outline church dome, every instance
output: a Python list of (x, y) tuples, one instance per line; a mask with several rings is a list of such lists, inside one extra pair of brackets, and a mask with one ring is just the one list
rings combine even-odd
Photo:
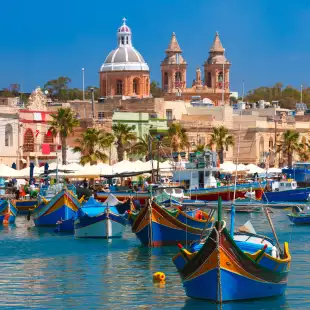
[(132, 34), (130, 28), (126, 24), (126, 20), (124, 17), (123, 21), (123, 25), (119, 28), (117, 33), (118, 41), (118, 47), (110, 52), (100, 69), (100, 72), (119, 71), (149, 71), (149, 67), (139, 52), (132, 46), (132, 42), (131, 38)]

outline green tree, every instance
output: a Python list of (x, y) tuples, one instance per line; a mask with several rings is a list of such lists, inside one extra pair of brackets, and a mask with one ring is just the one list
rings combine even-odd
[(170, 139), (170, 145), (173, 151), (177, 152), (181, 151), (185, 149), (189, 146), (189, 142), (187, 132), (185, 128), (183, 128), (181, 124), (177, 123), (172, 123), (168, 131), (168, 135)]
[(294, 152), (301, 152), (303, 146), (299, 141), (299, 137), (300, 137), (299, 133), (293, 130), (287, 130), (283, 133), (282, 137), (282, 141), (278, 144), (278, 152), (282, 152), (281, 151), (287, 155), (288, 163), (288, 167), (292, 167), (293, 156)]
[(204, 151), (206, 147), (204, 144), (201, 144), (197, 145), (194, 151), (195, 152), (204, 152)]
[(52, 98), (57, 98), (58, 100), (62, 100), (66, 99), (67, 95), (68, 85), (71, 81), (71, 79), (70, 78), (61, 76), (62, 77), (56, 78), (58, 79), (48, 81), (44, 86), (44, 89), (48, 90), (49, 94)]
[(234, 146), (235, 142), (234, 143), (234, 138), (233, 136), (228, 134), (228, 130), (227, 128), (223, 126), (218, 126), (220, 127), (215, 127), (212, 129), (213, 131), (211, 135), (211, 139), (210, 144), (211, 146), (214, 145), (216, 146), (216, 149), (219, 155), (220, 163), (224, 163), (224, 149), (228, 150), (229, 145), (230, 146)]
[(132, 132), (136, 128), (134, 125), (130, 126), (126, 125), (128, 124), (123, 124), (119, 122), (118, 123), (113, 125), (112, 128), (113, 133), (116, 141), (117, 154), (119, 162), (123, 160), (125, 151), (129, 151), (132, 144), (136, 139), (136, 134)]
[(152, 81), (150, 85), (150, 92), (154, 98), (161, 97), (163, 96), (162, 90), (158, 82), (154, 81)]
[[(80, 152), (81, 156), (80, 163), (84, 165), (89, 162), (91, 165), (96, 164), (100, 161), (105, 162), (108, 157), (104, 151), (111, 145), (110, 138), (111, 134), (101, 131), (95, 128), (88, 128), (84, 133), (83, 131), (82, 137), (75, 140), (75, 142), (79, 145), (73, 148), (73, 152)], [(114, 142), (114, 136), (113, 139)]]
[(58, 133), (59, 134), (61, 142), (62, 150), (62, 164), (64, 165), (66, 164), (67, 154), (67, 137), (72, 133), (73, 133), (74, 128), (78, 126), (79, 122), (74, 113), (70, 108), (59, 108), (56, 114), (50, 114), (53, 119), (50, 123), (51, 127), (50, 126), (50, 130), (55, 137)]

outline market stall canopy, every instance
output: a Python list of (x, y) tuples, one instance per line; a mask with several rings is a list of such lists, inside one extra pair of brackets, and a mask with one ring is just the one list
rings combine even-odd
[[(236, 164), (235, 164), (231, 162), (226, 162), (222, 164), (220, 164), (220, 166), (221, 172), (224, 173), (233, 174), (236, 170)], [(239, 164), (238, 166), (237, 164), (237, 172), (247, 172), (248, 168), (244, 165), (243, 164)]]
[(248, 171), (248, 174), (253, 174), (257, 173), (258, 174), (262, 174), (266, 173), (266, 170), (257, 166), (254, 164), (248, 164), (246, 167)]
[[(10, 167), (5, 165), (6, 164), (0, 164), (0, 177), (3, 178), (18, 178), (19, 176), (19, 171), (14, 169)], [(29, 172), (28, 175), (29, 177)]]
[[(20, 178), (29, 178), (30, 176), (30, 167), (27, 167), (18, 171), (19, 177)], [(39, 177), (42, 172), (41, 168), (40, 168), (36, 166), (35, 166), (33, 170), (33, 177)]]

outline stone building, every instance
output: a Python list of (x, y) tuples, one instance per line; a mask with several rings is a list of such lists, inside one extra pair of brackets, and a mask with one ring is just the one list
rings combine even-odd
[(150, 96), (150, 83), (149, 68), (142, 56), (132, 45), (132, 33), (130, 28), (126, 24), (126, 20), (124, 17), (123, 24), (118, 30), (117, 35), (117, 43), (118, 47), (110, 52), (100, 69), (100, 94), (104, 97), (117, 97), (121, 98), (128, 97), (134, 97), (141, 98)]
[(0, 154), (0, 162), (11, 165), (14, 161), (19, 168), (32, 162), (38, 165), (42, 165), (46, 162), (54, 161), (57, 158), (56, 149), (59, 142), (58, 138), (53, 137), (49, 132), (51, 117), (52, 112), (48, 110), (46, 97), (38, 86), (32, 93), (29, 99), (27, 108), (17, 105), (15, 101), (0, 102), (0, 125), (3, 129), (1, 136), (4, 136), (3, 143)]
[(190, 88), (187, 87), (187, 78), (186, 73), (188, 64), (187, 63), (182, 55), (182, 51), (177, 40), (174, 32), (166, 51), (166, 58), (161, 62), (162, 84), (162, 88), (165, 100), (184, 100), (189, 101), (193, 98), (198, 96), (202, 99), (207, 98), (212, 101), (216, 105), (228, 104), (230, 95), (229, 82), (230, 64), (225, 55), (225, 51), (220, 40), (218, 32), (216, 34), (212, 46), (209, 52), (209, 56), (204, 64), (204, 79), (202, 79), (200, 67), (196, 71), (196, 76)]

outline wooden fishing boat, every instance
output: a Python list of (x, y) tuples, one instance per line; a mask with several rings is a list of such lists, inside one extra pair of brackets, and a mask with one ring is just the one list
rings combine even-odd
[(81, 206), (82, 199), (78, 200), (75, 195), (73, 191), (66, 188), (64, 188), (54, 196), (50, 199), (47, 195), (46, 198), (39, 195), (38, 200), (38, 206), (32, 210), (32, 216), (36, 227), (37, 226), (55, 226), (59, 220), (66, 220), (74, 218), (77, 211)]
[(207, 228), (212, 226), (212, 219), (197, 219), (179, 210), (176, 212), (170, 212), (166, 209), (161, 207), (154, 202), (151, 202), (138, 213), (130, 212), (129, 215), (129, 220), (132, 226), (132, 230), (136, 235), (143, 245), (150, 246), (155, 246), (174, 245), (180, 242), (188, 243), (199, 240), (203, 236), (205, 232), (203, 228)]
[(16, 200), (12, 200), (17, 209), (19, 214), (26, 214), (37, 205), (38, 201), (37, 199), (20, 199)]
[(220, 209), (218, 218), (219, 218), (210, 234), (199, 251), (193, 253), (188, 251), (179, 244), (180, 252), (172, 259), (181, 276), (186, 293), (188, 297), (211, 300), (219, 303), (227, 301), (262, 298), (280, 295), (284, 294), (286, 289), (291, 260), (288, 244), (284, 242), (284, 251), (279, 249), (279, 256), (266, 253), (267, 243), (263, 248), (258, 250), (254, 253), (249, 253), (241, 249), (227, 230), (225, 221), (221, 220)]
[(291, 222), (298, 225), (309, 224), (310, 224), (310, 213), (308, 212), (303, 211), (303, 209), (297, 206), (294, 206), (291, 213), (287, 215)]
[(0, 225), (3, 224), (11, 224), (15, 223), (16, 216), (18, 211), (17, 210), (15, 206), (12, 202), (11, 200), (7, 199), (3, 200), (0, 200)]
[(295, 180), (291, 179), (286, 179), (288, 180), (275, 181), (272, 185), (272, 191), (265, 191), (262, 197), (263, 202), (264, 201), (273, 202), (308, 202), (310, 198), (310, 187), (305, 188), (301, 188), (297, 187), (297, 183)]
[[(80, 238), (106, 238), (104, 239), (117, 238), (122, 237), (125, 225), (128, 223), (127, 218), (124, 214), (120, 214), (116, 206), (120, 202), (112, 195), (103, 203), (100, 203), (92, 197), (78, 210), (76, 219), (74, 222), (74, 231), (75, 237)], [(129, 207), (129, 204), (126, 205)]]

